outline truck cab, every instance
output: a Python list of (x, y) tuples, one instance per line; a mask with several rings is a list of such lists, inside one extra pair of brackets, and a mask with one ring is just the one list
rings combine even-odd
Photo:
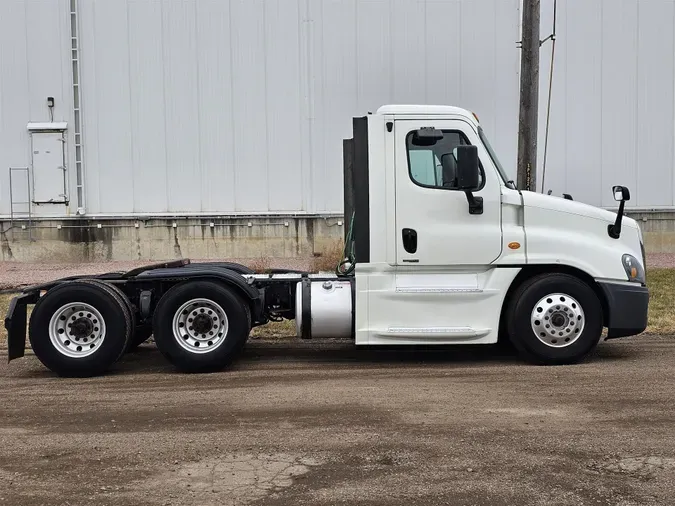
[(355, 331), (356, 344), (488, 344), (509, 338), (524, 355), (544, 363), (564, 363), (580, 360), (598, 344), (604, 326), (610, 339), (639, 333), (646, 329), (648, 297), (644, 269), (644, 250), (640, 229), (635, 221), (623, 215), (623, 202), (629, 198), (628, 188), (614, 188), (620, 207), (619, 214), (563, 198), (518, 190), (506, 175), (476, 116), (467, 110), (446, 106), (391, 105), (381, 107), (376, 113), (354, 119), (353, 158), (345, 167), (353, 172), (354, 190), (347, 214), (352, 214), (356, 292)]

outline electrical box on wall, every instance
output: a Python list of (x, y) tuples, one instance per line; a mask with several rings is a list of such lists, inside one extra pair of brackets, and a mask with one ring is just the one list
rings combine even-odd
[(51, 122), (49, 123), (28, 123), (31, 141), (31, 166), (32, 202), (37, 205), (44, 204), (68, 204), (66, 156), (66, 138), (67, 122)]

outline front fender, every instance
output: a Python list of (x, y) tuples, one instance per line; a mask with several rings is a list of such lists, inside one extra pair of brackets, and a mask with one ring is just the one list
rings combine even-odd
[(600, 278), (618, 280), (628, 280), (622, 262), (622, 255), (628, 253), (638, 259), (642, 258), (638, 231), (626, 218), (620, 239), (611, 239), (607, 232), (608, 221), (594, 217), (577, 215), (550, 209), (534, 208), (525, 207), (526, 264), (556, 264), (570, 266), (585, 272), (594, 278)]

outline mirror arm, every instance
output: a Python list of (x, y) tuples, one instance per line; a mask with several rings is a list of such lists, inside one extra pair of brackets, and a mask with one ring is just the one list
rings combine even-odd
[(621, 200), (620, 205), (619, 203), (619, 208), (616, 219), (614, 224), (608, 224), (608, 234), (611, 238), (616, 239), (620, 238), (621, 231), (622, 219), (624, 212), (625, 200)]
[(473, 215), (478, 215), (483, 214), (483, 197), (478, 196), (474, 196), (470, 190), (466, 190), (465, 192), (469, 206), (469, 213)]

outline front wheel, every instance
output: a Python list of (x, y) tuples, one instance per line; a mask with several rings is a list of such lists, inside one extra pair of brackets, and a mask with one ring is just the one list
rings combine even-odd
[(155, 341), (159, 350), (171, 363), (184, 372), (204, 372), (220, 370), (234, 360), (243, 347), (250, 332), (250, 314), (248, 306), (236, 293), (224, 286), (210, 281), (188, 281), (172, 288), (161, 298), (155, 312), (153, 324)]
[(509, 308), (507, 324), (511, 342), (521, 355), (529, 361), (540, 364), (570, 364), (582, 361), (597, 345), (601, 336), (603, 325), (603, 317), (602, 306), (594, 290), (578, 278), (565, 274), (542, 274), (526, 281), (514, 292)]

